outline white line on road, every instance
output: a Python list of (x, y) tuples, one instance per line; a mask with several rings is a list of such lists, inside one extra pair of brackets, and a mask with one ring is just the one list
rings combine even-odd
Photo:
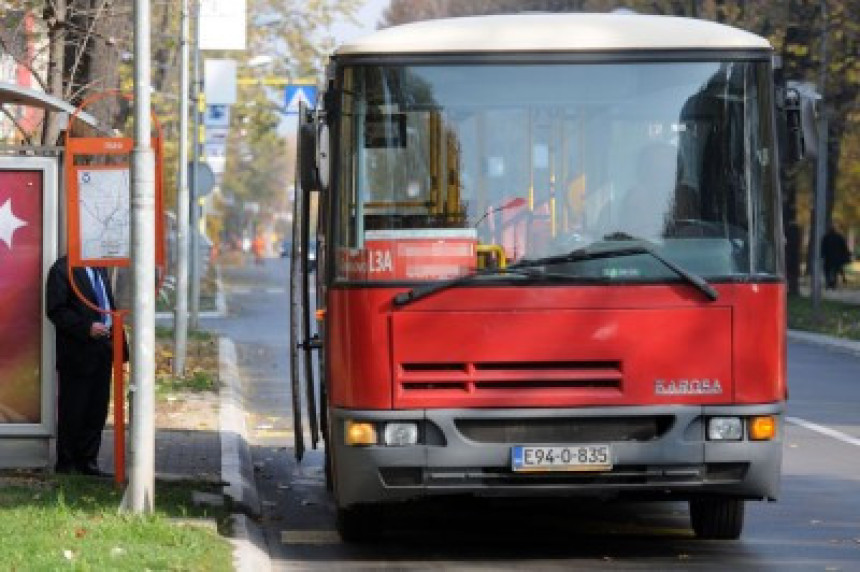
[(833, 438), (848, 444), (860, 447), (860, 439), (851, 436), (836, 430), (823, 426), (795, 417), (786, 417), (787, 422), (803, 427), (807, 429)]
[(286, 293), (286, 289), (284, 288), (267, 288), (266, 291), (267, 294), (282, 294)]

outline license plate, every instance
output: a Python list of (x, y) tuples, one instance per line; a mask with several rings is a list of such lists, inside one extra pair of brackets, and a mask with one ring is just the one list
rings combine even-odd
[(586, 444), (582, 445), (526, 446), (519, 445), (512, 448), (512, 470), (516, 472), (543, 471), (607, 471), (612, 469), (612, 455), (611, 446), (607, 444)]

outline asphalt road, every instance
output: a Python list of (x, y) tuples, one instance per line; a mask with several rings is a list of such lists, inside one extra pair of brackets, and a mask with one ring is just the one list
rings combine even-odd
[(408, 512), (389, 515), (389, 533), (381, 543), (359, 546), (341, 544), (334, 529), (334, 510), (324, 488), (321, 450), (310, 451), (300, 465), (293, 460), (289, 389), (287, 259), (275, 259), (262, 265), (223, 270), (229, 313), (226, 319), (208, 320), (204, 324), (230, 336), (236, 342), (259, 492), (263, 503), (263, 528), (274, 569), (445, 569), (778, 570), (860, 571), (860, 356), (800, 343), (789, 343), (790, 398), (781, 497), (777, 503), (748, 503), (744, 533), (739, 541), (698, 541), (691, 536), (686, 503), (586, 503), (582, 501), (513, 503), (462, 500), (413, 506)]

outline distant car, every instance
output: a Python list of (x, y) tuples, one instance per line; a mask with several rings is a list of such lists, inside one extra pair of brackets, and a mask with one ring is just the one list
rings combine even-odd
[(283, 240), (280, 245), (280, 257), (285, 258), (290, 257), (292, 249), (292, 244), (290, 240)]

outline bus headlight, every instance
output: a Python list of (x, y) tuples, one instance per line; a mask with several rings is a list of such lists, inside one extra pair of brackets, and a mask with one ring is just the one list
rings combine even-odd
[(392, 422), (386, 424), (384, 430), (384, 443), (388, 446), (407, 446), (417, 444), (418, 440), (418, 428), (417, 423), (411, 422)]
[(740, 418), (736, 417), (713, 417), (708, 420), (708, 440), (741, 440), (743, 433), (743, 425)]

